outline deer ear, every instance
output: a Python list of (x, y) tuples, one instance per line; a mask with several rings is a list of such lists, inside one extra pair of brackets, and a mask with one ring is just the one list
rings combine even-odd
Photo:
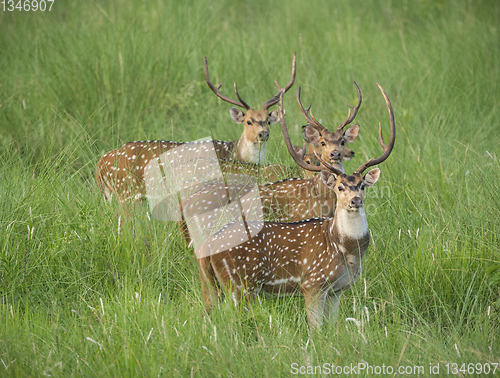
[(380, 169), (378, 168), (377, 168), (370, 170), (364, 177), (364, 182), (366, 186), (373, 186), (378, 180), (380, 176)]
[(310, 125), (306, 125), (302, 127), (303, 138), (309, 143), (318, 143), (321, 137), (321, 135), (319, 131), (315, 128)]
[(324, 170), (320, 171), (322, 183), (323, 182), (327, 187), (332, 188), (333, 188), (334, 185), (336, 180), (336, 176), (334, 173)]
[(230, 110), (230, 114), (232, 118), (235, 122), (239, 124), (243, 123), (245, 114), (243, 111), (237, 108), (233, 107), (231, 107)]
[[(277, 109), (270, 113), (268, 119), (270, 124), (274, 124), (280, 121), (279, 113), (279, 109)], [(284, 109), (283, 112), (285, 113)]]
[(344, 136), (345, 141), (349, 143), (354, 142), (358, 136), (359, 134), (359, 125), (355, 124), (357, 125), (354, 125), (345, 131)]

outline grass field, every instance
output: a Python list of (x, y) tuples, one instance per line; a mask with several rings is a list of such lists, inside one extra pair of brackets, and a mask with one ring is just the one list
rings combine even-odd
[[(500, 174), (500, 3), (496, 1), (435, 0), (393, 1), (223, 1), (54, 1), (51, 12), (0, 11), (0, 376), (44, 376), (287, 377), (304, 371), (316, 376), (329, 375), (324, 363), (343, 367), (367, 363), (375, 370), (347, 371), (353, 374), (376, 375), (376, 366), (409, 376), (429, 376), (433, 367), (436, 376), (493, 376), (494, 364), (500, 364), (500, 277), (487, 273), (500, 264), (500, 207), (498, 178)], [(361, 125), (360, 138), (349, 146), (358, 154), (346, 167), (352, 173), (362, 162), (381, 153), (377, 137), (378, 121), (389, 127), (386, 106), (375, 83), (382, 85), (392, 101), (397, 125), (396, 147), (388, 160), (380, 165), (382, 177), (365, 199), (371, 210), (367, 216), (372, 238), (360, 280), (342, 297), (339, 320), (318, 330), (309, 330), (302, 298), (262, 299), (242, 311), (225, 302), (210, 316), (204, 316), (197, 266), (192, 250), (186, 247), (176, 225), (149, 219), (146, 206), (127, 220), (117, 218), (117, 207), (104, 202), (94, 180), (95, 165), (101, 154), (129, 141), (147, 139), (192, 140), (208, 136), (225, 140), (237, 140), (242, 129), (229, 118), (229, 105), (217, 99), (204, 82), (202, 57), (207, 56), (213, 82), (223, 82), (222, 92), (232, 97), (233, 80), (247, 103), (256, 108), (276, 93), (274, 79), (283, 85), (289, 81), (293, 51), (297, 53), (296, 85), (284, 96), (288, 124), (295, 144), (301, 143), (300, 127), (305, 123), (295, 99), (300, 85), (304, 104), (312, 102), (315, 116), (331, 129), (341, 123), (357, 97), (352, 81), (356, 80), (365, 97), (356, 121)], [(267, 161), (291, 164), (278, 126), (272, 128)]]

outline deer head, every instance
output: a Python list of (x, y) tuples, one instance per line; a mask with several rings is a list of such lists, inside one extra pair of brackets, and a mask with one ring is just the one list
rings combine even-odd
[[(205, 78), (207, 83), (210, 88), (219, 98), (244, 110), (244, 111), (233, 106), (230, 110), (230, 115), (235, 122), (244, 126), (244, 130), (240, 140), (248, 144), (258, 144), (267, 142), (269, 135), (269, 129), (270, 125), (279, 122), (279, 115), (277, 110), (270, 112), (269, 108), (279, 102), (279, 93), (272, 97), (263, 104), (262, 109), (258, 110), (252, 109), (240, 96), (237, 90), (236, 82), (233, 87), (238, 100), (234, 100), (224, 95), (220, 92), (221, 84), (216, 87), (211, 83), (209, 76), (207, 60), (205, 56), (204, 60)], [(294, 52), (292, 67), (292, 72), (290, 81), (284, 89), (284, 93), (290, 89), (294, 83), (296, 71), (296, 56)]]
[[(304, 142), (304, 146), (300, 147), (295, 145), (292, 146), (294, 150), (298, 155), (302, 157), (303, 161), (310, 165), (320, 166), (322, 164), (321, 163), (314, 153), (314, 151), (308, 153), (305, 146), (305, 140)], [(310, 178), (315, 176), (317, 172), (312, 172), (307, 170), (303, 170), (303, 174), (305, 178), (306, 177)]]
[(354, 152), (346, 147), (344, 143), (351, 143), (356, 139), (359, 133), (359, 125), (354, 125), (344, 131), (344, 127), (352, 123), (358, 112), (362, 99), (362, 95), (355, 81), (354, 84), (358, 93), (358, 104), (354, 107), (350, 106), (353, 110), (352, 116), (350, 109), (346, 120), (337, 128), (335, 132), (331, 132), (318, 122), (312, 114), (311, 105), (305, 110), (300, 99), (301, 88), (299, 88), (297, 99), (300, 107), (308, 123), (303, 128), (303, 137), (310, 145), (308, 149), (308, 153), (316, 152), (326, 161), (334, 165), (343, 171), (343, 160), (351, 160), (354, 156)]

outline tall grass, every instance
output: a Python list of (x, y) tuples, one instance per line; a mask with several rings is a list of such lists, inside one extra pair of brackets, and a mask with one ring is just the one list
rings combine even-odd
[[(235, 1), (131, 2), (119, 1), (55, 2), (52, 12), (0, 12), (0, 302), (0, 375), (18, 376), (50, 375), (55, 376), (290, 376), (292, 363), (315, 366), (327, 363), (344, 366), (365, 361), (373, 366), (425, 367), (440, 364), (440, 375), (446, 375), (445, 363), (500, 363), (499, 335), (500, 289), (486, 274), (487, 267), (500, 263), (499, 239), (500, 221), (499, 187), (500, 62), (499, 35), (500, 4), (494, 1), (335, 1)], [(342, 298), (339, 320), (315, 331), (308, 328), (302, 298), (260, 299), (242, 309), (225, 302), (212, 315), (204, 315), (196, 261), (174, 224), (152, 220), (144, 207), (128, 218), (119, 217), (116, 206), (105, 203), (95, 184), (94, 170), (101, 153), (131, 140), (150, 139), (192, 140), (207, 136), (227, 140), (237, 139), (242, 129), (228, 118), (229, 105), (217, 99), (204, 83), (202, 56), (207, 56), (213, 82), (223, 82), (222, 92), (231, 96), (234, 80), (245, 101), (256, 108), (277, 92), (273, 81), (288, 82), (293, 51), (297, 51), (297, 83), (285, 97), (288, 123), (294, 143), (300, 143), (303, 117), (294, 99), (300, 85), (304, 103), (313, 102), (314, 115), (331, 129), (341, 122), (357, 96), (352, 83), (355, 79), (365, 96), (357, 120), (361, 126), (360, 138), (351, 145), (357, 157), (345, 166), (349, 173), (367, 159), (381, 153), (376, 136), (378, 123), (388, 124), (384, 101), (374, 83), (381, 83), (391, 99), (397, 122), (397, 144), (390, 158), (381, 167), (383, 177), (367, 197), (372, 238), (360, 279)], [(271, 130), (269, 161), (291, 164), (277, 126)]]

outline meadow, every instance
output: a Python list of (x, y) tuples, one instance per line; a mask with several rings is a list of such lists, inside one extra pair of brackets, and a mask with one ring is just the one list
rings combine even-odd
[[(326, 1), (150, 1), (100, 0), (85, 2), (55, 0), (50, 11), (0, 10), (0, 376), (26, 377), (43, 376), (287, 377), (303, 373), (321, 377), (339, 371), (330, 367), (348, 367), (346, 375), (458, 376), (499, 376), (500, 355), (500, 247), (500, 206), (499, 195), (500, 159), (500, 2), (481, 0)], [(260, 299), (243, 309), (224, 301), (210, 316), (204, 314), (196, 259), (183, 240), (176, 225), (151, 219), (146, 205), (138, 208), (129, 218), (119, 217), (117, 205), (105, 202), (95, 182), (95, 166), (101, 154), (132, 140), (158, 139), (184, 141), (208, 137), (235, 141), (243, 129), (230, 119), (228, 104), (218, 99), (205, 84), (202, 58), (207, 55), (212, 82), (223, 82), (222, 92), (231, 97), (233, 81), (244, 99), (255, 109), (276, 93), (275, 80), (283, 85), (289, 81), (293, 53), (297, 52), (297, 77), (294, 85), (284, 98), (287, 122), (294, 144), (301, 144), (301, 126), (306, 123), (295, 99), (300, 85), (303, 104), (313, 103), (314, 115), (331, 130), (344, 120), (350, 104), (356, 103), (355, 79), (364, 96), (357, 119), (361, 136), (350, 146), (357, 156), (345, 166), (349, 174), (367, 159), (381, 155), (377, 132), (380, 121), (388, 131), (387, 108), (375, 83), (382, 84), (394, 107), (397, 131), (396, 145), (390, 158), (381, 165), (381, 178), (366, 199), (371, 240), (360, 279), (341, 299), (339, 319), (316, 330), (308, 327), (302, 298)], [(292, 165), (278, 125), (272, 125), (267, 161)], [(359, 364), (370, 365), (373, 370), (349, 370)]]

